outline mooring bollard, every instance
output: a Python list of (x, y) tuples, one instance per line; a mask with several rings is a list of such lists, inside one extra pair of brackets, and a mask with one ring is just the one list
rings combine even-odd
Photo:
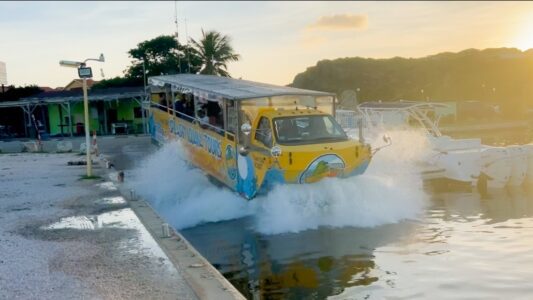
[(118, 181), (122, 183), (123, 181), (124, 183), (124, 173), (125, 172), (122, 171), (118, 172), (118, 176), (117, 177)]
[(130, 199), (131, 201), (135, 201), (136, 199), (135, 191), (132, 189), (130, 191)]
[(162, 237), (166, 238), (170, 237), (170, 227), (168, 223), (163, 223), (162, 226)]

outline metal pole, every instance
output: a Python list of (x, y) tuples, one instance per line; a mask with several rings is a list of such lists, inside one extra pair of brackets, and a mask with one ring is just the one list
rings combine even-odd
[(144, 91), (146, 94), (146, 72), (145, 63), (145, 59), (143, 56), (143, 83)]
[(86, 153), (87, 169), (87, 177), (93, 176), (92, 175), (92, 165), (90, 147), (90, 134), (89, 129), (90, 131), (89, 120), (89, 109), (87, 91), (87, 85), (86, 78), (83, 78), (83, 86), (84, 108), (85, 130)]
[(68, 121), (69, 119), (68, 126), (69, 124), (69, 129), (70, 137), (74, 137), (73, 136), (72, 119), (71, 108), (70, 102), (67, 102), (68, 112), (69, 117)]
[(141, 97), (141, 100), (139, 102), (141, 110), (141, 114), (143, 127), (143, 133), (146, 134), (145, 118), (144, 109), (143, 99)]
[(24, 110), (23, 111), (24, 125), (25, 137), (29, 137), (29, 135), (27, 125), (26, 110), (25, 111), (24, 107), (20, 107)]
[(107, 117), (107, 113), (108, 113), (106, 105), (108, 103), (105, 101), (103, 102), (104, 110), (104, 126), (105, 134), (107, 135), (109, 131), (108, 128)]

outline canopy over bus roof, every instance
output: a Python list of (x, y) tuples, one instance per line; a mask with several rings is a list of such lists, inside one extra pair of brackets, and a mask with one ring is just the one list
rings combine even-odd
[(181, 74), (175, 75), (167, 75), (150, 77), (149, 82), (151, 85), (158, 86), (170, 85), (173, 91), (178, 91), (184, 93), (204, 94), (205, 98), (212, 100), (220, 99), (222, 98), (232, 100), (240, 100), (289, 95), (304, 96), (335, 96), (335, 94), (331, 93), (280, 86), (244, 80), (212, 75)]
[(370, 102), (365, 102), (358, 105), (358, 109), (389, 110), (401, 110), (414, 108), (421, 109), (432, 109), (440, 107), (445, 108), (449, 106), (443, 103), (431, 102), (427, 102), (411, 101), (399, 100), (401, 101), (380, 102), (382, 101)]

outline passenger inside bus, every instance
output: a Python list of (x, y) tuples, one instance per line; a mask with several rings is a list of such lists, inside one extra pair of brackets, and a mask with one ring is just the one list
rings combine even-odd
[(184, 101), (182, 95), (178, 95), (177, 98), (176, 102), (174, 102), (174, 106), (175, 116), (177, 116), (179, 118), (184, 118), (183, 113), (184, 115), (185, 110)]
[(208, 128), (207, 124), (209, 124), (209, 119), (206, 114), (205, 109), (199, 109), (197, 113), (199, 121), (200, 121), (200, 126), (204, 129)]
[(160, 99), (159, 104), (160, 106), (158, 108), (164, 111), (166, 111), (168, 106), (167, 105), (166, 94), (164, 93), (160, 93), (159, 96)]
[(219, 102), (211, 101), (207, 101), (206, 105), (205, 103), (205, 107), (207, 114), (208, 119), (209, 117), (209, 124), (214, 126), (221, 127), (219, 122), (220, 118), (221, 109), (218, 103)]
[(184, 118), (186, 120), (192, 122), (195, 116), (194, 113), (194, 102), (192, 98), (193, 97), (192, 94), (186, 94), (185, 96), (185, 100), (183, 104), (184, 105), (184, 109), (183, 111), (185, 115)]

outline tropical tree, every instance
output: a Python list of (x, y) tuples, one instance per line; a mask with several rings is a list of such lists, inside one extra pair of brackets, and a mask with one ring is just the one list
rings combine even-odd
[(202, 28), (202, 38), (198, 41), (191, 39), (193, 55), (198, 57), (202, 63), (200, 74), (221, 75), (219, 76), (231, 77), (227, 71), (227, 63), (233, 61), (239, 60), (240, 56), (235, 53), (229, 37), (213, 30), (205, 32)]
[(188, 45), (180, 45), (173, 35), (162, 35), (152, 39), (139, 43), (137, 47), (128, 51), (129, 56), (134, 59), (131, 66), (125, 72), (126, 77), (133, 78), (143, 78), (143, 69), (146, 70), (146, 77), (164, 74), (191, 73), (197, 73), (200, 69), (202, 62), (199, 58), (190, 54), (193, 52)]
[(36, 85), (21, 86), (17, 87), (11, 85), (7, 87), (5, 87), (5, 92), (1, 92), (1, 88), (0, 91), (0, 102), (5, 101), (14, 101), (18, 100), (22, 98), (29, 97), (40, 93), (45, 91)]
[(196, 56), (188, 45), (179, 44), (173, 35), (162, 35), (155, 38), (141, 42), (134, 48), (128, 51), (129, 56), (133, 59), (130, 66), (124, 72), (125, 77), (116, 77), (102, 80), (93, 86), (93, 89), (116, 87), (135, 86), (142, 86), (144, 78), (143, 72), (146, 72), (146, 78), (163, 74), (192, 73), (197, 73), (200, 69), (202, 65), (200, 58)]

